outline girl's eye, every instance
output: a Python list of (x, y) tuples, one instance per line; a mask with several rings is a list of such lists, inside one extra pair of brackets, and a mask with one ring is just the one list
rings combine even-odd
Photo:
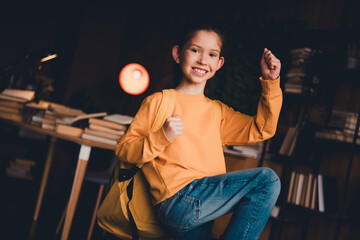
[(217, 54), (215, 53), (210, 53), (210, 57), (217, 57)]
[(191, 49), (192, 52), (197, 53), (200, 51), (197, 49)]

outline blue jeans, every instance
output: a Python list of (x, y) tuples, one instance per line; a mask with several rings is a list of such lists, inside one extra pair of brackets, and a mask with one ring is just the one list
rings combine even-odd
[(269, 168), (256, 168), (245, 170), (237, 171), (206, 178), (195, 180), (186, 186), (173, 196), (156, 205), (155, 209), (160, 220), (170, 235), (177, 239), (192, 239), (190, 240), (202, 239), (206, 240), (211, 239), (212, 227), (213, 220), (228, 213), (233, 212), (231, 219), (221, 239), (258, 239), (268, 219), (280, 192), (280, 180), (274, 171)]

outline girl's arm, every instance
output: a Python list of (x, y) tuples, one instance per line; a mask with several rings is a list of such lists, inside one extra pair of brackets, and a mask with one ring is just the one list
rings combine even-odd
[(260, 79), (263, 90), (259, 102), (256, 115), (252, 116), (246, 115), (236, 111), (222, 103), (222, 112), (221, 135), (223, 145), (242, 145), (265, 140), (271, 137), (275, 134), (278, 120), (282, 104), (282, 92), (280, 86), (280, 78), (271, 81), (265, 80), (261, 77)]
[(145, 163), (154, 159), (160, 154), (171, 141), (166, 136), (163, 128), (155, 132), (150, 131), (161, 101), (162, 95), (161, 93), (155, 93), (144, 100), (138, 112), (134, 118), (126, 134), (120, 138), (116, 146), (115, 153), (119, 158), (122, 161), (135, 164), (140, 167)]

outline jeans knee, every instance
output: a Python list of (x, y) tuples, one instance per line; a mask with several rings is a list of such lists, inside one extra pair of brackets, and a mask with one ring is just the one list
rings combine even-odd
[(262, 168), (261, 172), (264, 178), (264, 181), (269, 188), (271, 188), (271, 192), (275, 195), (278, 196), (280, 192), (281, 188), (281, 185), (280, 180), (277, 174), (270, 168), (265, 167), (263, 168)]

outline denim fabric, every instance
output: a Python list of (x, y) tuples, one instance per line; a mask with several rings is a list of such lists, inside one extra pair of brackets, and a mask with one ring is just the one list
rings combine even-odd
[(230, 212), (234, 212), (222, 238), (223, 239), (258, 239), (268, 219), (280, 192), (280, 180), (274, 171), (269, 168), (255, 168), (253, 169), (237, 171), (211, 177), (195, 180), (186, 186), (173, 196), (156, 205), (155, 209), (160, 220), (164, 226), (175, 239), (192, 239), (190, 240), (202, 239), (206, 240), (211, 239), (212, 226), (213, 220)]

